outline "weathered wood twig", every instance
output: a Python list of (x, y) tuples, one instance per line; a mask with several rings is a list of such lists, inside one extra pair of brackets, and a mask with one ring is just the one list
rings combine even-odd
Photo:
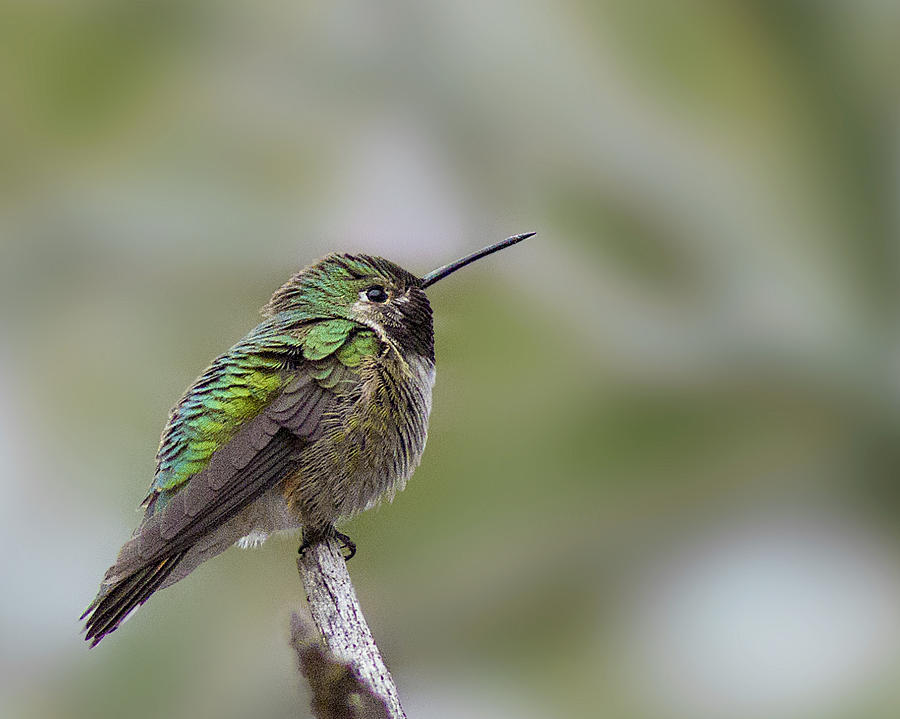
[[(356, 596), (338, 542), (334, 539), (326, 539), (313, 545), (297, 558), (298, 569), (306, 594), (311, 615), (328, 649), (335, 658), (353, 668), (362, 682), (377, 697), (383, 699), (389, 719), (405, 719), (394, 682), (375, 643)], [(299, 625), (295, 621), (292, 633), (297, 634)], [(304, 660), (298, 648), (302, 668)], [(296, 635), (293, 643), (298, 646)]]

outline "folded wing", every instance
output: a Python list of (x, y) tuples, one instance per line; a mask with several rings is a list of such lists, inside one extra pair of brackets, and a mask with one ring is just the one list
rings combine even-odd
[(304, 372), (287, 383), (280, 394), (254, 418), (246, 422), (227, 443), (212, 454), (207, 465), (172, 493), (158, 493), (151, 496), (144, 521), (131, 539), (123, 546), (115, 563), (108, 571), (97, 597), (81, 618), (86, 618), (86, 638), (94, 646), (158, 589), (188, 551), (200, 538), (229, 519), (297, 469), (301, 450), (321, 432), (321, 419), (335, 395), (332, 387), (323, 387), (312, 372)]

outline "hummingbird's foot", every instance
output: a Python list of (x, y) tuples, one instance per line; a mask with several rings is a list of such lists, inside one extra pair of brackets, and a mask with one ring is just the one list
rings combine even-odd
[(355, 556), (357, 549), (355, 542), (352, 541), (349, 536), (335, 529), (333, 532), (333, 536), (340, 542), (342, 549), (347, 551), (347, 555), (342, 553), (346, 562), (353, 558)]
[(309, 548), (324, 539), (332, 537), (336, 539), (340, 544), (345, 562), (350, 560), (356, 553), (356, 544), (351, 540), (349, 536), (336, 530), (333, 526), (323, 531), (312, 532), (308, 531), (303, 531), (303, 540), (298, 550), (298, 554), (304, 555)]

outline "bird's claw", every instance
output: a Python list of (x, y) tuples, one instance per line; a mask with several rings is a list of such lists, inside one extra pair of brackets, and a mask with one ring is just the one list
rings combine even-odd
[(298, 554), (302, 556), (307, 552), (309, 548), (323, 539), (332, 538), (336, 539), (341, 545), (341, 553), (346, 562), (355, 556), (357, 550), (356, 543), (352, 541), (349, 536), (333, 528), (327, 531), (314, 533), (308, 533), (304, 532), (303, 540), (298, 550)]
[[(333, 536), (340, 542), (343, 556), (346, 562), (353, 558), (355, 556), (357, 549), (355, 542), (352, 541), (349, 536), (336, 530), (334, 530)], [(347, 554), (344, 554), (344, 550), (347, 550)]]

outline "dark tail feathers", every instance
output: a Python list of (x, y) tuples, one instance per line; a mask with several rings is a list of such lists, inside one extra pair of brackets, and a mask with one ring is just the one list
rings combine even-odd
[(94, 647), (108, 634), (115, 630), (127, 617), (132, 612), (144, 603), (160, 586), (187, 552), (181, 552), (140, 569), (99, 595), (86, 610), (80, 619), (87, 619), (85, 626), (85, 639)]

